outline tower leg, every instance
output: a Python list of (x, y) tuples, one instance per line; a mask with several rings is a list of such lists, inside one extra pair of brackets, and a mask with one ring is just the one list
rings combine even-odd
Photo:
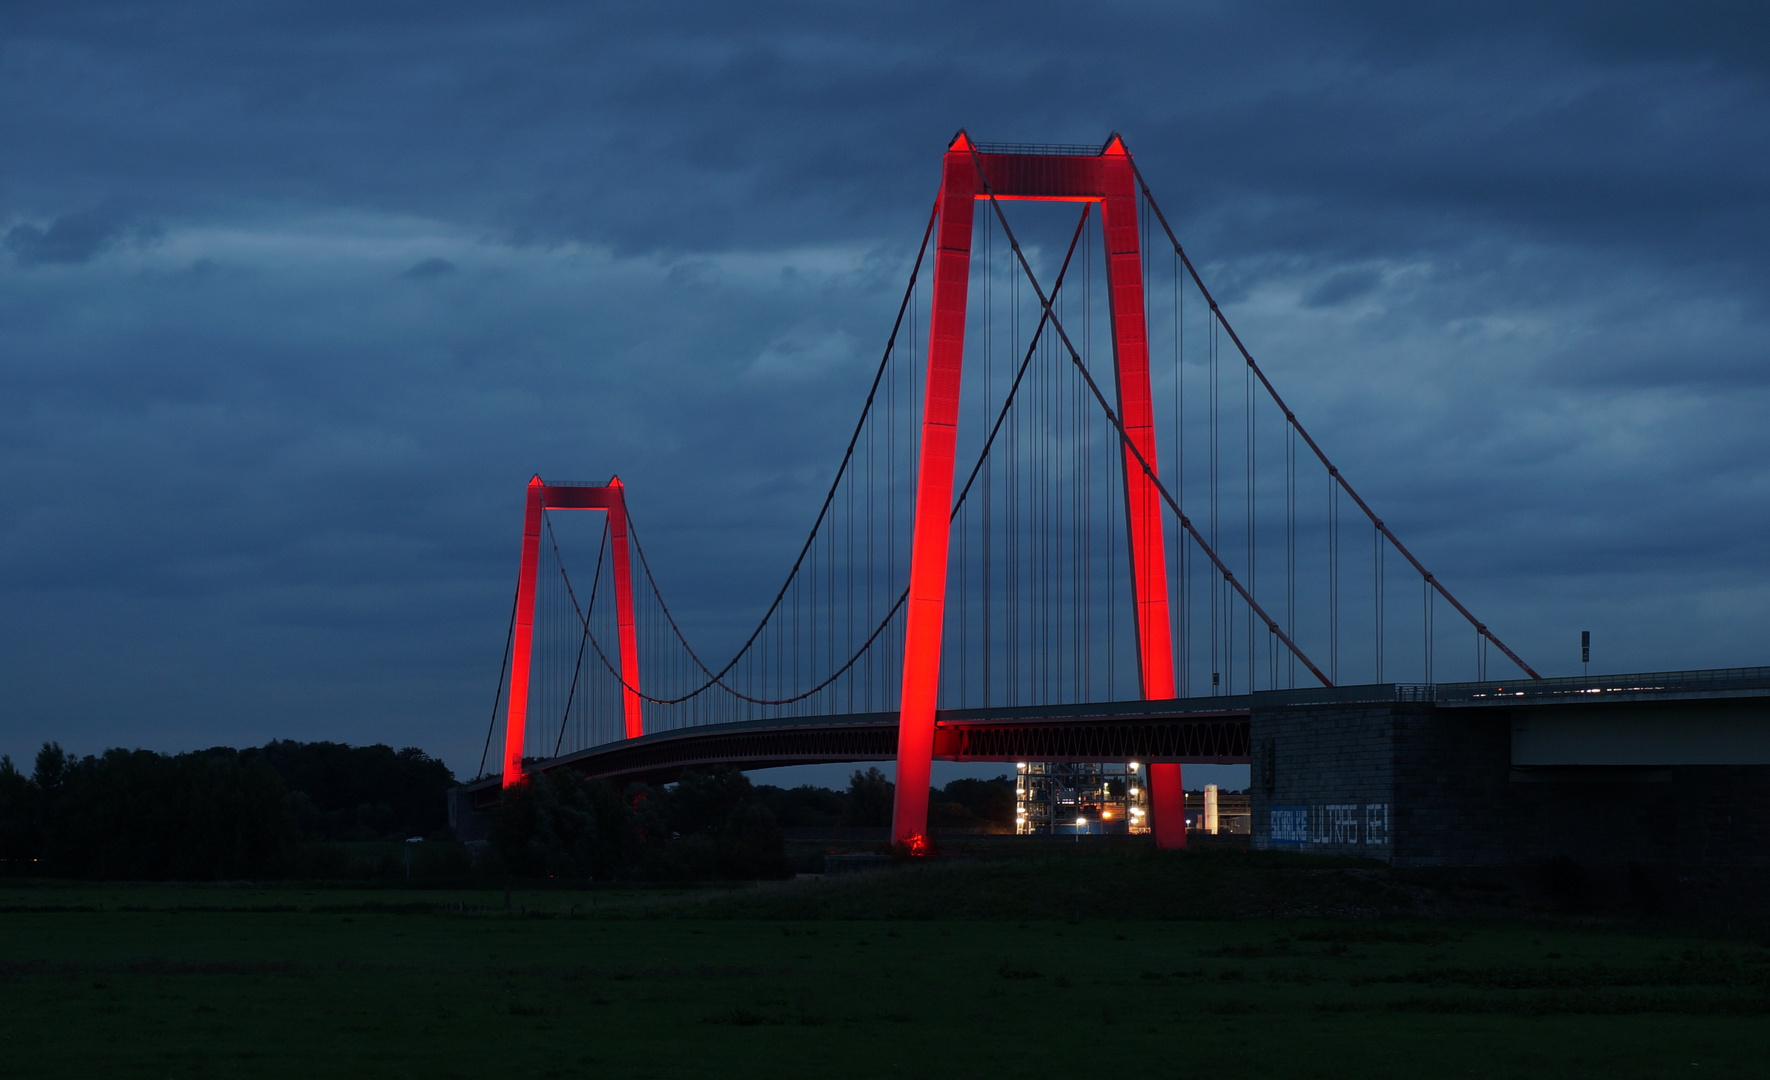
[(624, 486), (616, 476), (608, 485), (612, 491), (608, 506), (612, 567), (616, 599), (625, 736), (636, 739), (643, 733), (642, 702), (639, 691), (640, 677), (637, 652), (628, 532), (624, 498)]
[[(1135, 184), (1129, 153), (1116, 135), (1097, 158), (1075, 159), (1059, 166), (1044, 158), (1035, 170), (1014, 157), (976, 156), (963, 132), (951, 143), (944, 159), (928, 353), (928, 367), (912, 551), (897, 755), (898, 772), (892, 831), (893, 842), (919, 846), (925, 835), (950, 536), (949, 520), (974, 203), (986, 193), (978, 179), (979, 167), (996, 170), (988, 190), (1009, 198), (1098, 198), (1102, 203), (1119, 411), (1129, 444), (1122, 453), (1142, 697), (1155, 701), (1175, 696), (1160, 495), (1142, 463), (1157, 462)], [(1152, 766), (1149, 781), (1159, 846), (1185, 845), (1184, 798), (1178, 765)]]
[(1176, 763), (1153, 763), (1147, 766), (1153, 831), (1158, 848), (1177, 849), (1186, 847), (1185, 804), (1181, 765)]
[(526, 496), (523, 539), (505, 737), (502, 786), (508, 788), (521, 782), (523, 776), (522, 761), (529, 689), (536, 586), (543, 501), (545, 488), (537, 474), (529, 483)]
[[(1129, 156), (1116, 138), (1102, 154), (1102, 221), (1107, 260), (1118, 408), (1131, 447), (1121, 447), (1129, 547), (1142, 695), (1146, 700), (1166, 700), (1176, 695), (1166, 573), (1164, 528), (1159, 490), (1142, 463), (1156, 464), (1157, 458), (1135, 185)], [(1148, 775), (1155, 837), (1158, 848), (1185, 848), (1186, 836), (1181, 765), (1174, 763), (1151, 763)]]
[(892, 840), (918, 851), (925, 840), (950, 538), (950, 517), (971, 245), (977, 176), (967, 138), (961, 134), (947, 150), (943, 165), (920, 456), (906, 621)]

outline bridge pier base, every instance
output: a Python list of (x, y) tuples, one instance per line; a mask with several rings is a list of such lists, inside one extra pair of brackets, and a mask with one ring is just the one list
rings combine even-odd
[(1147, 765), (1147, 783), (1149, 788), (1152, 829), (1158, 849), (1184, 849), (1187, 844), (1182, 766), (1177, 763), (1154, 763)]

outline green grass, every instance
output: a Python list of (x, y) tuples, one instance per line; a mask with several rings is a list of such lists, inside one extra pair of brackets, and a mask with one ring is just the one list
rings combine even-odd
[(1070, 1075), (1308, 1077), (1760, 1075), (1770, 1031), (1770, 951), (1759, 931), (1566, 919), (1288, 918), (1299, 913), (1407, 908), (1419, 887), (1369, 867), (1195, 856), (1037, 858), (916, 868), (836, 880), (708, 890), (533, 890), (503, 891), (162, 886), (0, 886), (0, 1058), (7, 1076), (803, 1077)]

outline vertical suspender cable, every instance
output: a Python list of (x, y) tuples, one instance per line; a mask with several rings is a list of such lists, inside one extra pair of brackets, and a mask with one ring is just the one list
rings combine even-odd
[[(1285, 429), (1286, 493), (1286, 617), (1288, 626), (1295, 628), (1296, 578), (1296, 495), (1295, 440), (1294, 426), (1287, 421)], [(1289, 659), (1286, 682), (1287, 688), (1294, 688), (1295, 678), (1295, 662), (1293, 654)]]
[[(1083, 557), (1085, 547), (1084, 532), (1086, 527), (1085, 472), (1078, 471), (1071, 489), (1070, 506), (1071, 510), (1070, 549), (1071, 566), (1069, 591), (1071, 607), (1072, 636), (1070, 649), (1072, 672), (1070, 687), (1070, 701), (1085, 701), (1083, 694), (1084, 673), (1082, 644), (1087, 633), (1086, 612), (1083, 598), (1086, 567)], [(1085, 416), (1079, 391), (1072, 391), (1069, 425), (1071, 452), (1078, 470), (1085, 469), (1086, 430), (1083, 423)]]
[[(996, 464), (993, 458), (984, 463), (981, 522), (982, 634), (982, 705), (988, 709), (992, 700), (993, 623), (995, 616), (993, 604), (993, 480)], [(990, 411), (994, 409), (993, 389), (995, 356), (993, 347), (994, 329), (993, 300), (993, 221), (986, 216), (984, 234), (985, 296), (985, 343), (984, 354), (986, 411), (984, 417), (987, 432)]]
[(1330, 679), (1338, 686), (1337, 661), (1338, 629), (1338, 604), (1339, 522), (1338, 505), (1339, 487), (1331, 473), (1328, 477), (1328, 553), (1329, 633), (1330, 644), (1329, 671)]
[[(1011, 452), (1008, 462), (1007, 590), (1006, 595), (1008, 604), (1007, 649), (1008, 684), (1005, 699), (1008, 705), (1020, 704), (1020, 668), (1022, 633), (1021, 610), (1022, 585), (1020, 569), (1020, 558), (1023, 529), (1021, 518), (1023, 503), (1022, 477), (1023, 436), (1020, 407), (1010, 413), (1011, 436), (1009, 443)], [(1011, 278), (1010, 307), (1010, 355), (1019, 355), (1019, 278)]]
[[(857, 544), (855, 528), (855, 506), (859, 479), (852, 475), (848, 478), (849, 488), (848, 498), (847, 581), (848, 601), (846, 611), (847, 624), (845, 654), (854, 655), (854, 625), (859, 606), (856, 599), (857, 574), (860, 570), (857, 558)], [(848, 710), (852, 713), (856, 708), (859, 675), (861, 669), (857, 666), (846, 675)]]
[(1096, 569), (1092, 560), (1094, 531), (1098, 518), (1094, 493), (1095, 478), (1092, 467), (1093, 437), (1088, 425), (1084, 423), (1078, 431), (1082, 494), (1083, 518), (1080, 524), (1081, 543), (1079, 556), (1081, 567), (1079, 602), (1083, 615), (1083, 632), (1081, 638), (1081, 694), (1083, 700), (1094, 700), (1095, 675), (1092, 646), (1097, 635), (1094, 630), (1097, 621), (1092, 604)]
[(1374, 578), (1375, 682), (1380, 683), (1384, 681), (1384, 594), (1383, 537), (1379, 527), (1373, 530), (1374, 544)]
[[(594, 610), (602, 574), (603, 560), (608, 538), (608, 516), (604, 515), (603, 533), (599, 541), (597, 561), (588, 600), (583, 611), (577, 615), (582, 624), (575, 656), (570, 686), (567, 693), (563, 716), (553, 755), (557, 757), (560, 752), (567, 724), (571, 717), (571, 709), (577, 697), (577, 689), (584, 665), (585, 651), (590, 636), (590, 618)], [(551, 527), (549, 521), (549, 532), (551, 537)]]
[[(1302, 439), (1373, 524), (1420, 575), (1430, 577), (1426, 568), (1376, 516), (1369, 506), (1335, 469), (1320, 447), (1297, 422), (1264, 372), (1257, 364), (1205, 287), (1202, 278), (1184, 252), (1171, 226), (1155, 201), (1146, 181), (1133, 163), (1132, 167), (1142, 192), (1192, 279), (1211, 308), (1214, 322), (1221, 325), (1274, 402), (1296, 426)], [(1531, 678), (1536, 679), (1542, 677), (1503, 643), (1434, 578), (1430, 583), (1469, 623)]]
[[(864, 532), (866, 626), (875, 626), (875, 574), (874, 559), (876, 487), (875, 440), (877, 424), (876, 416), (869, 416), (865, 462), (866, 484)], [(861, 674), (863, 682), (862, 699), (866, 711), (872, 711), (877, 707), (874, 696), (875, 679), (873, 674), (875, 663), (873, 653), (869, 650)]]
[[(1108, 560), (1106, 583), (1107, 611), (1107, 665), (1106, 686), (1109, 699), (1116, 699), (1118, 692), (1116, 677), (1116, 646), (1118, 634), (1116, 607), (1119, 585), (1117, 574), (1118, 537), (1117, 530), (1122, 505), (1118, 496), (1121, 478), (1117, 455), (1109, 454), (1106, 519), (1108, 526), (1107, 536)], [(1084, 361), (1091, 370), (1093, 337), (1092, 330), (1092, 244), (1090, 239), (1084, 247), (1084, 276), (1082, 349)]]
[(514, 630), (520, 589), (520, 585), (513, 595), (506, 643), (499, 670), (499, 676), (488, 731), (482, 753), (482, 758), (475, 777), (485, 776), (485, 764), (489, 751), (489, 747), (496, 725), (498, 710), (502, 700), (514, 636)]
[[(1034, 638), (1035, 658), (1033, 700), (1034, 704), (1047, 704), (1048, 661), (1049, 605), (1048, 553), (1051, 524), (1048, 503), (1050, 477), (1048, 468), (1050, 433), (1048, 424), (1049, 382), (1038, 369), (1045, 365), (1035, 367), (1036, 374), (1031, 405), (1033, 410), (1035, 482), (1030, 512), (1034, 523), (1031, 584), (1035, 615)], [(1049, 351), (1041, 346), (1041, 353)]]
[[(1249, 593), (1257, 596), (1257, 562), (1256, 539), (1257, 513), (1256, 436), (1256, 419), (1252, 372), (1249, 368), (1245, 371), (1244, 390), (1245, 492), (1246, 502), (1246, 538)], [(1255, 621), (1250, 615), (1247, 621), (1247, 689), (1251, 694), (1255, 689)]]
[[(1208, 323), (1208, 454), (1209, 474), (1208, 491), (1210, 543), (1213, 550), (1219, 550), (1218, 514), (1219, 508), (1219, 372), (1216, 322)], [(1214, 573), (1211, 578), (1209, 614), (1211, 622), (1211, 682), (1213, 695), (1219, 692), (1219, 679), (1222, 668), (1219, 662), (1219, 600), (1222, 593), (1221, 584)]]
[[(1177, 501), (1184, 507), (1185, 475), (1183, 408), (1183, 302), (1177, 254), (1172, 257), (1172, 399), (1175, 493)], [(1171, 607), (1175, 614), (1175, 635), (1179, 656), (1179, 697), (1190, 697), (1190, 615), (1185, 567), (1186, 546), (1183, 534), (1176, 534), (1174, 542)]]
[(1422, 578), (1423, 607), (1423, 658), (1424, 684), (1431, 685), (1433, 681), (1433, 595), (1429, 579)]

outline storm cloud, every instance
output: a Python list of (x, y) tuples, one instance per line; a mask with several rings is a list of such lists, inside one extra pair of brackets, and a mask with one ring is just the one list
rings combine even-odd
[(0, 20), (0, 541), (0, 750), (21, 757), (49, 738), (81, 753), (120, 743), (168, 750), (287, 737), (422, 744), (468, 772), (478, 763), (509, 607), (522, 486), (529, 477), (626, 480), (666, 589), (714, 642), (755, 617), (804, 531), (864, 394), (937, 183), (938, 154), (960, 126), (985, 139), (1092, 144), (1119, 130), (1238, 328), (1303, 418), (1388, 521), (1509, 641), (1551, 675), (1576, 671), (1578, 629), (1593, 627), (1603, 667), (1632, 670), (1766, 663), (1770, 597), (1770, 19), (1759, 5), (1299, 3), (912, 5), (266, 4), (10, 4)]

